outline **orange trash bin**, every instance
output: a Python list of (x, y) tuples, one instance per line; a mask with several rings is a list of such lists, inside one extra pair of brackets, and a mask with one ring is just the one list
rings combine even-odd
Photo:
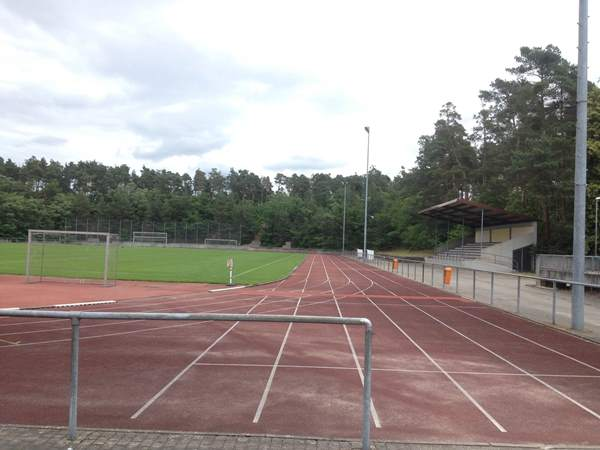
[(450, 267), (445, 267), (443, 270), (443, 282), (445, 285), (449, 285), (451, 284), (452, 274), (452, 268)]
[(393, 263), (392, 267), (393, 271), (397, 271), (398, 267), (398, 259), (396, 258), (393, 259)]

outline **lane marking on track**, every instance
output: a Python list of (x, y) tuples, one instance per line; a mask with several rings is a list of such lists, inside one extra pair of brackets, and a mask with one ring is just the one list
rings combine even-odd
[[(527, 374), (512, 372), (491, 372), (469, 371), (448, 371), (449, 374), (456, 375), (488, 376), (511, 377), (528, 377)], [(334, 370), (343, 370), (352, 371), (356, 370), (356, 366), (331, 366), (309, 365), (299, 365), (279, 364), (279, 368), (315, 369)], [(372, 371), (397, 373), (426, 374), (442, 375), (439, 370), (415, 369), (385, 368), (372, 368)], [(272, 367), (272, 364), (246, 363), (240, 363), (198, 362), (196, 366), (242, 367)], [(533, 375), (540, 377), (584, 379), (600, 379), (600, 375), (584, 375), (570, 374), (566, 375), (560, 374), (545, 374), (542, 373)]]
[(114, 300), (101, 300), (99, 301), (92, 301), (73, 303), (67, 303), (50, 305), (38, 307), (26, 308), (18, 308), (24, 310), (36, 310), (50, 308), (62, 308), (71, 307), (90, 306), (110, 304), (118, 303)]
[[(507, 430), (486, 410), (483, 407), (469, 392), (430, 355), (402, 328), (388, 315), (365, 293), (365, 298), (399, 331), (449, 380), (480, 412), (486, 418), (501, 432), (506, 432)], [(347, 265), (353, 270), (368, 280), (374, 285), (374, 281), (356, 269), (353, 268), (344, 262)], [(344, 273), (337, 264), (334, 263), (342, 273)]]
[[(398, 298), (405, 302), (445, 327), (492, 355), (541, 384), (566, 400), (577, 406), (600, 421), (600, 414), (589, 408), (553, 386), (499, 354), (449, 325), (438, 318), (432, 315), (421, 308), (405, 300), (398, 294)], [(389, 292), (393, 292), (378, 283), (377, 284)], [(380, 276), (389, 281), (387, 277)]]
[[(288, 326), (282, 342), (268, 378), (267, 382), (253, 419), (253, 423), (258, 423), (267, 400), (278, 365), (281, 358), (288, 338), (293, 325), (293, 323), (289, 322)], [(305, 281), (301, 294), (298, 299), (296, 306), (292, 315), (296, 315), (304, 292), (314, 264), (315, 257), (313, 256)]]
[[(104, 327), (118, 325), (140, 322), (139, 323), (148, 321), (146, 320), (134, 319), (136, 320), (121, 320), (103, 321), (103, 323), (99, 323), (88, 325), (80, 325), (80, 329), (84, 329)], [(70, 331), (72, 327), (57, 328), (47, 328), (39, 330), (20, 331), (4, 333), (0, 333), (0, 336), (22, 335), (64, 331)], [(244, 305), (236, 305), (234, 306), (230, 306), (226, 308), (204, 311), (207, 313), (219, 312), (237, 308)], [(161, 312), (177, 310), (183, 307), (181, 306), (176, 306), (169, 308), (162, 308), (153, 311), (155, 312)], [(236, 301), (235, 299), (224, 302), (217, 302), (202, 306), (221, 305)], [(259, 297), (253, 297), (254, 301)], [(67, 319), (58, 319), (61, 320), (69, 320)]]
[[(202, 324), (212, 323), (213, 321), (199, 321), (177, 325), (147, 328), (136, 330), (98, 335), (80, 337), (80, 340), (98, 339), (108, 337), (142, 333), (153, 331), (177, 328), (189, 327)], [(65, 342), (71, 342), (71, 338), (66, 338), (64, 339), (58, 339), (25, 343), (19, 343), (18, 347), (42, 345)], [(283, 307), (271, 309), (264, 312), (265, 313), (273, 313), (290, 310), (291, 306), (289, 307)], [(326, 300), (324, 301), (308, 303), (305, 305), (301, 305), (301, 307), (327, 303), (331, 300)], [(15, 348), (11, 345), (0, 345), (0, 349), (5, 348)], [(233, 307), (222, 309), (223, 310), (232, 309), (236, 307)], [(212, 311), (202, 311), (200, 312), (207, 313)], [(140, 323), (142, 320), (138, 320)]]
[[(151, 310), (154, 312), (164, 311), (172, 309), (182, 308), (185, 304), (192, 303), (196, 304), (200, 301), (209, 300), (218, 300), (214, 302), (201, 304), (207, 306), (245, 300), (254, 300), (259, 298), (265, 294), (256, 292), (252, 296), (239, 298), (234, 296), (240, 295), (234, 292), (217, 295), (212, 295), (204, 297), (199, 297), (197, 293), (183, 294), (177, 297), (168, 297), (176, 300), (157, 302), (152, 300), (158, 297), (150, 297), (139, 299), (128, 299), (118, 301), (118, 306), (95, 309), (95, 311), (100, 311), (104, 312), (118, 310), (122, 310), (132, 312), (132, 308), (142, 308), (149, 305), (154, 306), (166, 304), (173, 306), (173, 308), (159, 309)], [(0, 327), (6, 327), (27, 324), (34, 324), (52, 322), (70, 319), (53, 319), (49, 320), (14, 322), (4, 324), (0, 324)], [(137, 302), (132, 305), (128, 304), (124, 302)], [(144, 312), (148, 311), (148, 308), (143, 308)], [(163, 295), (157, 298), (165, 298)]]
[(12, 345), (19, 345), (20, 341), (11, 341), (3, 339), (0, 339), (0, 342), (2, 342)]
[[(213, 348), (235, 328), (240, 323), (239, 321), (234, 323), (223, 333), (216, 339), (202, 352), (174, 377), (129, 418), (135, 419), (139, 416), (157, 400), (190, 369)], [(245, 313), (249, 314), (265, 300), (268, 296), (265, 296), (260, 300)]]
[(600, 368), (587, 363), (576, 358), (568, 355), (557, 350), (535, 341), (503, 327), (486, 320), (461, 309), (447, 304), (444, 302), (437, 300), (440, 303), (442, 303), (448, 307), (459, 311), (466, 315), (478, 320), (489, 325), (529, 342), (546, 350), (556, 354), (580, 364), (592, 369), (600, 373)]
[(235, 290), (245, 288), (248, 286), (244, 285), (238, 285), (240, 286), (235, 286), (223, 288), (214, 289), (207, 291), (210, 292), (218, 292)]
[[(600, 368), (585, 362), (531, 339), (521, 335), (520, 334), (486, 320), (473, 314), (471, 314), (463, 310), (463, 309), (467, 308), (463, 306), (459, 308), (446, 302), (442, 301), (442, 297), (430, 296), (419, 290), (410, 286), (406, 286), (396, 280), (387, 277), (374, 271), (370, 271), (377, 274), (382, 278), (413, 291), (419, 294), (423, 298), (431, 299), (440, 304), (442, 304), (454, 309), (464, 314), (505, 332), (515, 336), (551, 352), (599, 372), (600, 372)], [(488, 305), (482, 305), (477, 307), (473, 306), (472, 309), (489, 309)], [(404, 302), (408, 305), (412, 305), (410, 302)], [(558, 331), (564, 333), (560, 330), (551, 330), (554, 331)], [(401, 298), (406, 301), (405, 297)]]
[[(364, 377), (363, 370), (360, 364), (355, 348), (353, 344), (346, 325), (344, 323), (343, 327), (350, 350), (362, 385), (364, 388)], [(340, 308), (333, 288), (331, 282), (323, 257), (321, 255), (321, 260), (326, 276), (328, 282), (331, 290), (331, 294), (333, 298), (339, 317), (343, 317), (343, 315)], [(376, 428), (381, 428), (381, 424), (379, 416), (375, 407), (373, 399), (371, 397), (370, 406), (371, 414)]]

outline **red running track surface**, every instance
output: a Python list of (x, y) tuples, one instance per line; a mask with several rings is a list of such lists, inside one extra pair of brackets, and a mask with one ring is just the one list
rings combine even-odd
[[(275, 284), (231, 291), (176, 292), (172, 295), (131, 299), (83, 309), (98, 311), (143, 311), (301, 314), (368, 317), (374, 324), (373, 359), (373, 402), (377, 419), (372, 424), (373, 438), (412, 441), (524, 443), (600, 445), (600, 346), (564, 333), (345, 258), (311, 254), (290, 278)], [(361, 396), (362, 328), (336, 325), (133, 321), (81, 321), (79, 416), (80, 426), (357, 438), (360, 434)], [(47, 425), (66, 425), (68, 413), (70, 326), (67, 320), (0, 318), (0, 423)]]

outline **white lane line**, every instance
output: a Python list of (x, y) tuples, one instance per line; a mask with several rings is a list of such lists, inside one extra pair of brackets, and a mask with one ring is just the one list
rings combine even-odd
[(15, 341), (15, 342), (3, 339), (0, 339), (0, 342), (2, 342), (12, 345), (17, 345), (21, 342), (19, 341)]
[(67, 303), (50, 305), (32, 308), (19, 308), (26, 310), (32, 309), (39, 310), (37, 309), (54, 308), (78, 307), (83, 306), (91, 306), (118, 303), (114, 300), (103, 300), (101, 301), (92, 301), (73, 303)]
[[(22, 335), (31, 334), (47, 333), (52, 332), (72, 330), (70, 326), (69, 327), (44, 329), (38, 330), (20, 331), (4, 333), (0, 333), (0, 336)], [(84, 329), (104, 327), (138, 322), (141, 323), (147, 321), (138, 319), (136, 320), (114, 320), (107, 322), (88, 325), (81, 325), (79, 329)], [(236, 305), (234, 306), (230, 306), (226, 308), (204, 311), (207, 313), (217, 312), (225, 310), (235, 309), (244, 305)], [(161, 312), (177, 310), (183, 307), (181, 306), (176, 306), (169, 308), (163, 308), (152, 311), (154, 312)], [(219, 305), (226, 304), (230, 302), (234, 302), (236, 300), (232, 300), (225, 302), (216, 302), (202, 306)], [(255, 300), (259, 297), (255, 297), (253, 299)]]
[[(191, 368), (224, 338), (241, 322), (238, 321), (233, 324), (191, 362), (173, 378), (129, 418), (134, 419), (138, 417), (157, 400), (174, 384)], [(246, 313), (248, 315), (268, 297), (265, 296), (249, 309)]]
[(436, 301), (441, 303), (464, 314), (480, 321), (526, 341), (558, 355), (585, 366), (598, 372), (600, 372), (600, 368), (596, 367), (592, 365), (547, 346), (517, 333), (498, 325), (472, 314), (462, 310), (461, 308), (456, 308), (456, 307), (436, 299)]
[(229, 291), (233, 290), (242, 289), (248, 287), (245, 285), (238, 285), (240, 286), (235, 286), (223, 288), (214, 289), (207, 291), (212, 293), (215, 292)]
[(490, 349), (464, 334), (437, 318), (418, 307), (413, 305), (414, 308), (420, 311), (428, 316), (432, 319), (451, 330), (470, 342), (471, 342), (487, 352), (508, 364), (512, 367), (535, 380), (557, 394), (585, 411), (596, 418), (600, 420), (600, 414), (597, 413), (551, 385), (524, 369)]
[[(456, 375), (490, 376), (513, 377), (528, 377), (527, 374), (511, 372), (491, 372), (469, 371), (448, 371), (449, 374)], [(336, 370), (343, 370), (352, 371), (357, 370), (355, 366), (346, 367), (346, 366), (297, 365), (279, 364), (278, 368), (284, 368)], [(400, 373), (429, 374), (433, 374), (442, 375), (439, 370), (415, 369), (383, 368), (372, 368), (373, 371), (383, 372)], [(197, 362), (196, 366), (211, 366), (234, 367), (272, 367), (272, 364), (244, 363), (221, 363), (217, 362), (213, 363), (201, 362)], [(600, 375), (574, 375), (552, 374), (541, 374), (533, 374), (539, 377), (543, 377), (585, 379), (600, 379)]]
[[(292, 328), (293, 323), (289, 323), (278, 353), (274, 362), (265, 387), (253, 419), (253, 423), (258, 423), (267, 400), (278, 365), (281, 358), (289, 335)], [(305, 281), (301, 294), (298, 299), (293, 315), (296, 316), (300, 303), (311, 273), (315, 258), (314, 256), (313, 257)]]
[[(568, 395), (531, 373), (524, 369), (480, 343), (449, 325), (417, 306), (405, 300), (400, 295), (394, 294), (401, 300), (405, 302), (440, 324), (454, 332), (502, 361), (541, 384), (549, 389), (561, 397), (577, 406), (600, 421), (600, 414), (582, 404)], [(381, 284), (376, 283), (384, 289), (390, 291)], [(387, 277), (381, 277), (383, 278), (387, 280)]]
[[(364, 294), (366, 299), (399, 331), (447, 378), (480, 412), (485, 417), (501, 432), (506, 432), (507, 430), (488, 412), (471, 395), (457, 380), (450, 374), (432, 357), (389, 316), (366, 294)], [(375, 283), (373, 280), (350, 266), (354, 270), (359, 274), (373, 283)]]
[[(363, 370), (358, 359), (358, 357), (353, 344), (346, 325), (344, 323), (343, 327), (350, 350), (362, 385), (364, 388), (364, 377)], [(328, 273), (323, 257), (321, 255), (321, 261), (331, 290), (331, 294), (334, 300), (335, 304), (339, 317), (343, 317), (341, 310), (331, 283), (331, 280)], [(372, 417), (376, 428), (381, 428), (381, 424), (379, 416), (376, 409), (372, 398), (371, 397), (370, 408)]]
[[(180, 328), (209, 323), (213, 321), (198, 321), (190, 323), (150, 328), (121, 332), (90, 336), (81, 337), (80, 340), (96, 339), (110, 337), (133, 334), (142, 333), (150, 331), (154, 331), (175, 328)], [(43, 341), (39, 341), (27, 343), (19, 343), (18, 347), (50, 344), (64, 342), (70, 342), (71, 338), (66, 338), (64, 339), (58, 339)], [(276, 308), (264, 311), (264, 313), (272, 313), (290, 310), (291, 306), (285, 307)], [(330, 301), (328, 300), (323, 301), (308, 303), (305, 305), (301, 305), (301, 307), (327, 303)], [(201, 311), (205, 313), (234, 309), (236, 307), (231, 307), (218, 310), (208, 311)], [(0, 345), (0, 349), (5, 348), (14, 348), (14, 345)]]
[[(420, 295), (424, 298), (432, 299), (439, 303), (480, 321), (526, 341), (565, 358), (594, 370), (595, 371), (600, 372), (600, 368), (592, 365), (540, 343), (510, 330), (479, 317), (464, 310), (466, 307), (459, 308), (429, 295), (415, 288), (409, 286), (405, 286), (397, 281), (377, 272), (378, 276), (386, 280), (402, 286)], [(413, 306), (413, 304), (403, 299), (407, 306)], [(398, 296), (398, 293), (393, 295)], [(480, 310), (483, 307), (479, 307)], [(487, 308), (484, 304), (483, 306)]]

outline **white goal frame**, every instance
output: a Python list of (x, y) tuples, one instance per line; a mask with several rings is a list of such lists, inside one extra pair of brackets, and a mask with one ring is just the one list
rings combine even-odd
[(145, 244), (161, 244), (166, 246), (168, 243), (168, 232), (154, 232), (134, 231), (132, 238), (132, 244), (140, 243)]
[[(33, 275), (31, 270), (32, 254), (32, 246), (39, 242), (34, 240), (34, 235), (42, 235), (41, 245), (46, 245), (46, 236), (58, 237), (65, 236), (77, 236), (83, 238), (87, 236), (90, 238), (103, 238), (104, 242), (101, 244), (104, 249), (102, 275), (101, 281), (104, 286), (114, 286), (116, 283), (116, 269), (114, 280), (110, 275), (110, 268), (111, 246), (119, 242), (118, 235), (112, 233), (57, 230), (33, 229), (29, 229), (28, 233), (25, 274), (27, 283), (38, 282), (44, 280), (43, 268), (38, 275)], [(82, 241), (79, 245), (86, 245), (86, 241)], [(48, 244), (53, 244), (57, 241), (48, 241)], [(79, 279), (83, 282), (84, 277)], [(64, 244), (68, 246), (73, 244)], [(42, 268), (43, 266), (43, 258), (42, 260)]]
[(215, 246), (236, 247), (240, 246), (238, 240), (234, 239), (225, 239), (209, 238), (205, 238), (204, 243), (205, 246)]

